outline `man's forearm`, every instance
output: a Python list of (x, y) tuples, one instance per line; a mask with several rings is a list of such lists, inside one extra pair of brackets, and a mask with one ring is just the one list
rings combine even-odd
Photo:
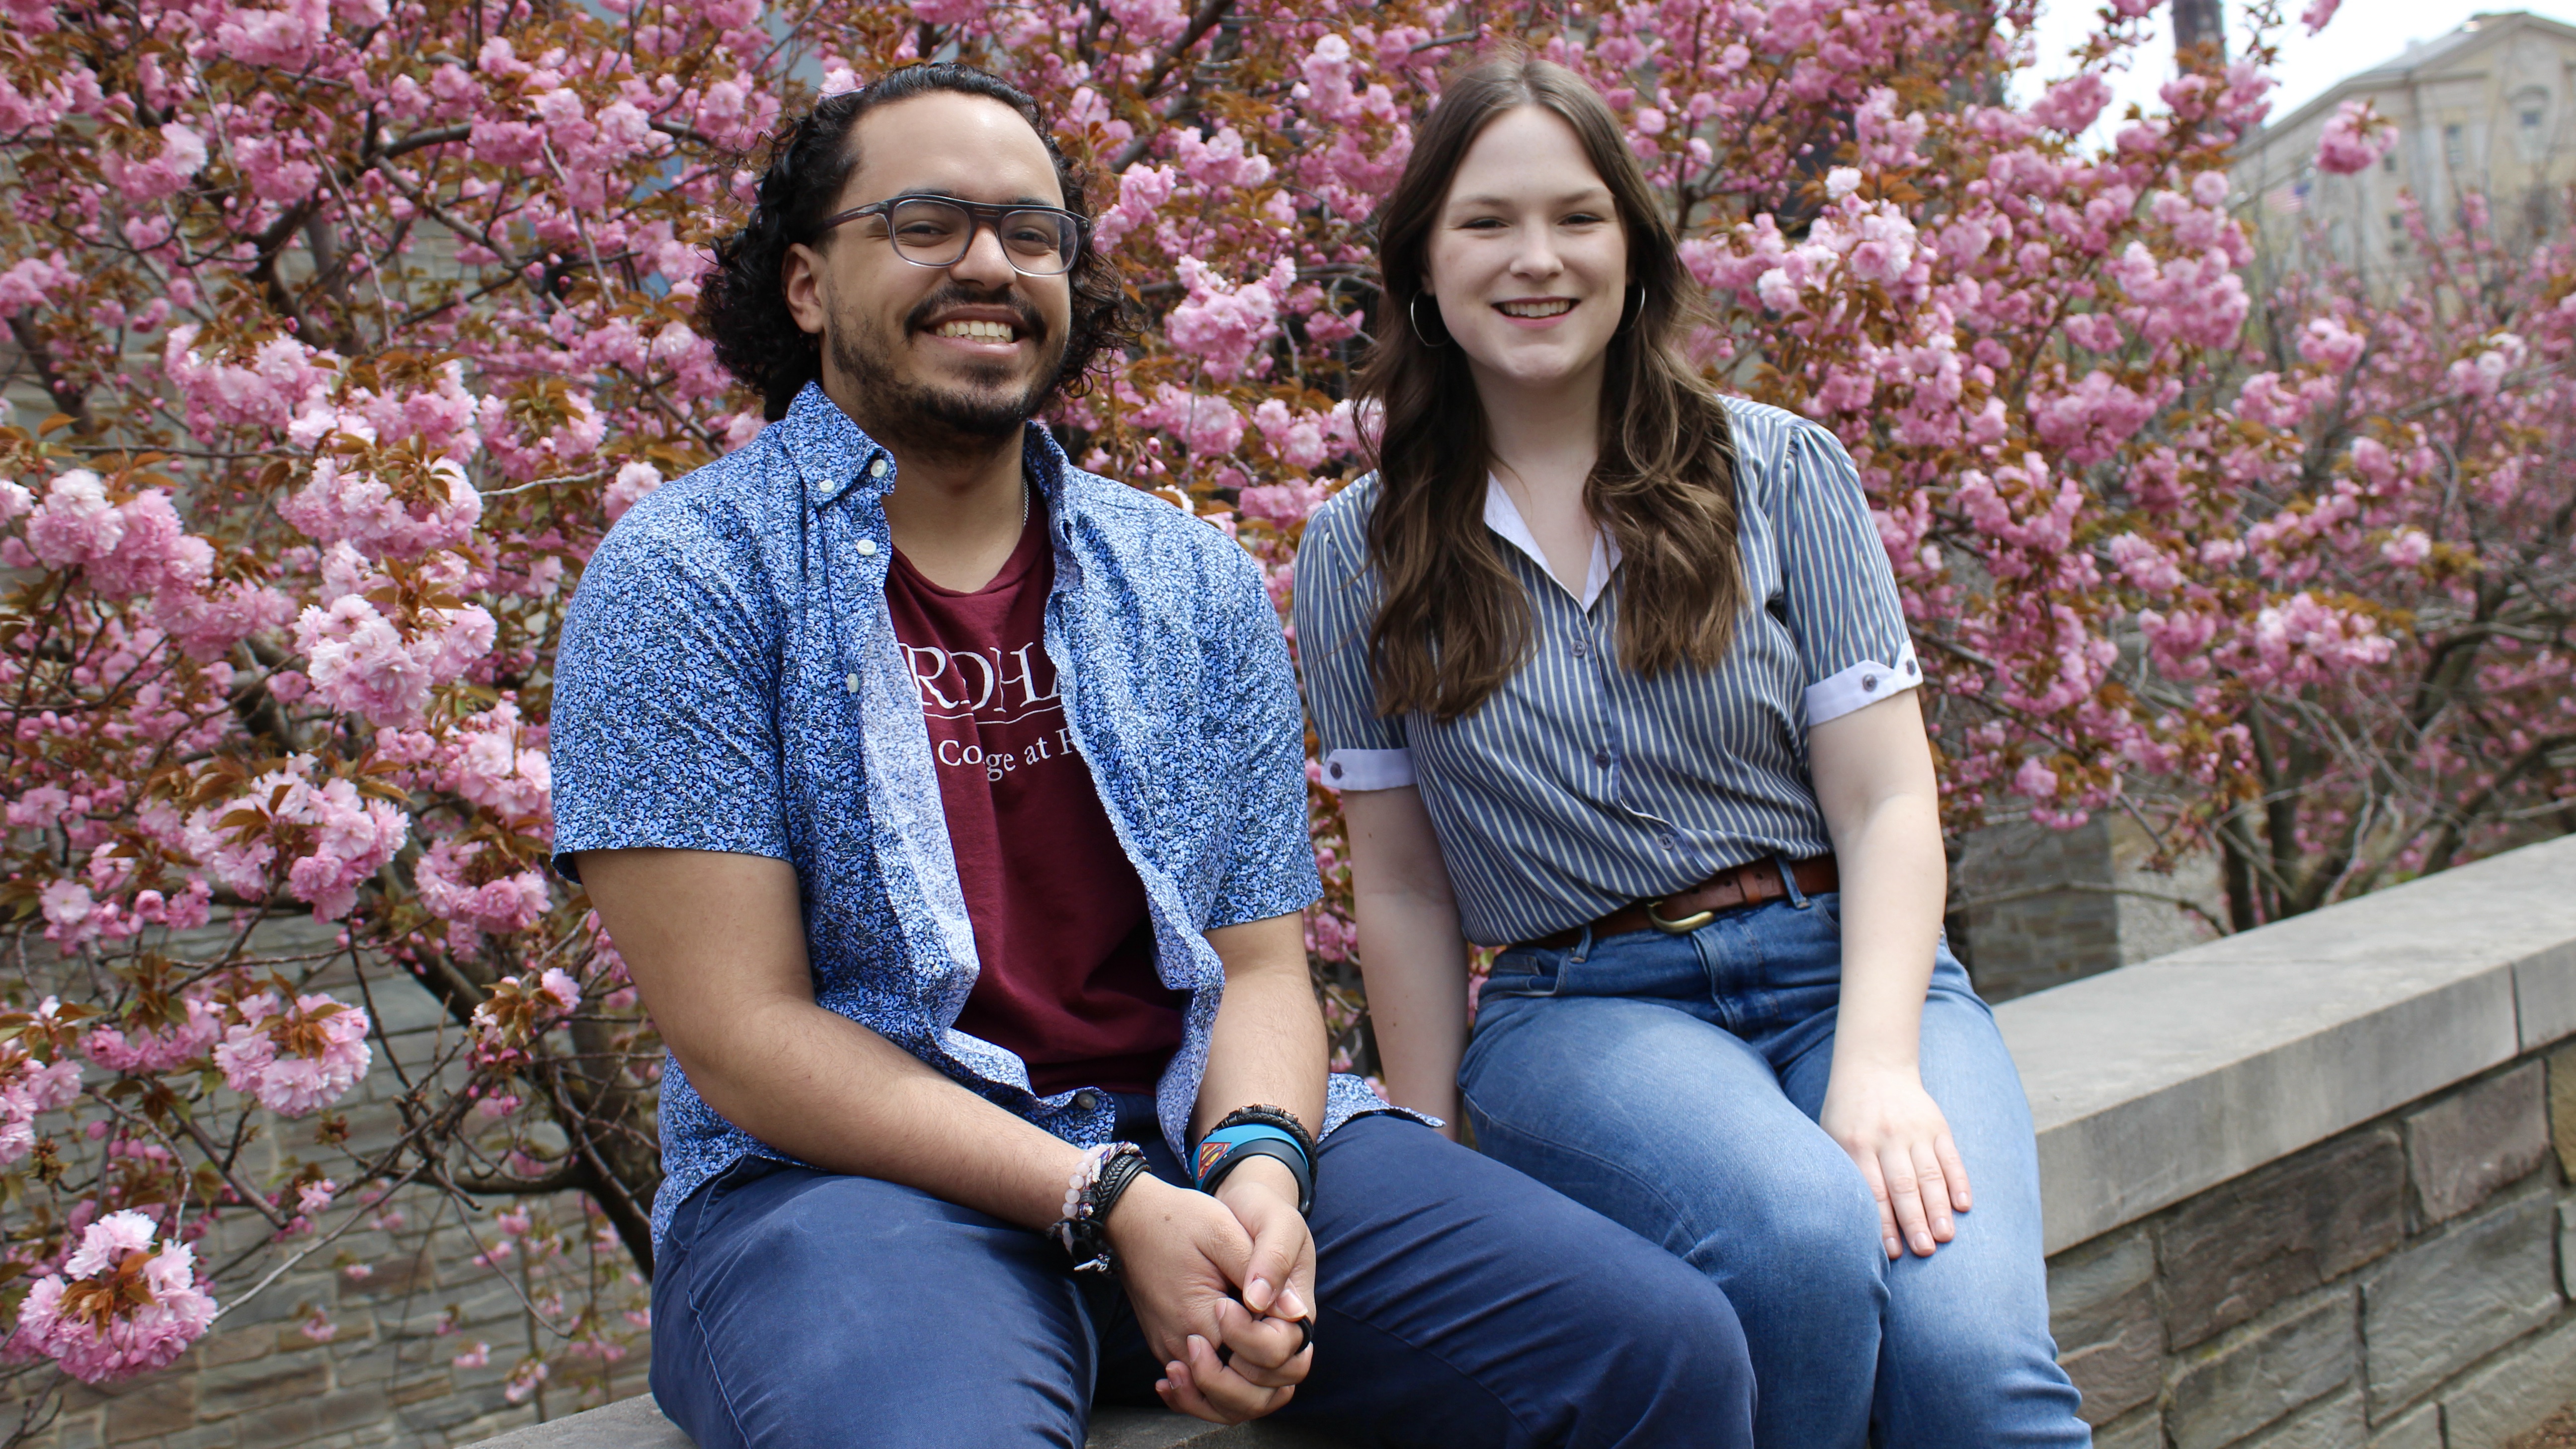
[(820, 1168), (898, 1182), (1010, 1221), (1038, 1227), (1054, 1221), (1079, 1151), (969, 1092), (882, 1036), (814, 1003), (794, 870), (784, 861), (742, 854), (664, 849), (583, 852), (583, 880), (660, 1030), (700, 1095), (717, 1113), (765, 1143)]
[(976, 1095), (867, 1027), (812, 1004), (785, 1002), (742, 1013), (723, 1067), (689, 1066), (692, 1082), (715, 1110), (762, 1141), (819, 1168), (897, 1182), (1024, 1226), (1042, 1228), (1058, 1219), (1066, 1181), (1079, 1159), (1080, 1150)]
[(1288, 1108), (1314, 1133), (1321, 1133), (1326, 1089), (1328, 1046), (1322, 1018), (1307, 972), (1301, 916), (1289, 915), (1209, 931), (1208, 938), (1226, 964), (1224, 993), (1210, 1039), (1209, 1056), (1193, 1119), (1193, 1134), (1203, 1134), (1228, 1112), (1245, 1105), (1264, 1104)]

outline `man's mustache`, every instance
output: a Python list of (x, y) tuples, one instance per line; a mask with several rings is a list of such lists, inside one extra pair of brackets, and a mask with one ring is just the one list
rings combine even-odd
[(1042, 317), (1027, 299), (1008, 289), (982, 296), (954, 284), (942, 288), (920, 303), (906, 316), (905, 329), (907, 336), (928, 331), (937, 315), (950, 308), (960, 306), (1005, 306), (1014, 313), (1020, 331), (1031, 340), (1042, 342), (1047, 339), (1047, 327)]

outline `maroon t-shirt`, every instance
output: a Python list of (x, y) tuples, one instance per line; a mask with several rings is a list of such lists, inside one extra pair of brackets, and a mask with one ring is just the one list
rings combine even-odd
[(978, 951), (981, 972), (956, 1026), (1021, 1056), (1040, 1095), (1089, 1086), (1122, 1092), (1150, 1093), (1182, 1037), (1187, 994), (1166, 988), (1158, 978), (1144, 888), (1112, 829), (1086, 766), (1075, 750), (1042, 633), (1054, 561), (1042, 514), (1031, 519), (1010, 559), (983, 589), (963, 594), (934, 585), (897, 553), (885, 584), (893, 628), (919, 686), (951, 840)]

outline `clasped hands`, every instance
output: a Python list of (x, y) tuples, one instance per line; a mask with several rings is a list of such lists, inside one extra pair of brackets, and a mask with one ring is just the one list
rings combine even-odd
[(1213, 1197), (1141, 1175), (1117, 1202), (1104, 1228), (1147, 1342), (1165, 1366), (1156, 1391), (1169, 1408), (1228, 1425), (1260, 1417), (1286, 1404), (1311, 1367), (1313, 1354), (1302, 1320), (1312, 1320), (1315, 1249), (1308, 1227), (1296, 1209), (1296, 1181), (1283, 1165), (1258, 1158), (1235, 1167)]

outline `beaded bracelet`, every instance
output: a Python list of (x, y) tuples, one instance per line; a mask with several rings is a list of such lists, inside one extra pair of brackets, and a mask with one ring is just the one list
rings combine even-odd
[(1133, 1143), (1116, 1142), (1086, 1149), (1079, 1168), (1069, 1177), (1062, 1218), (1053, 1226), (1052, 1235), (1073, 1259), (1075, 1272), (1113, 1272), (1117, 1263), (1106, 1238), (1106, 1219), (1115, 1202), (1146, 1168), (1142, 1149)]

